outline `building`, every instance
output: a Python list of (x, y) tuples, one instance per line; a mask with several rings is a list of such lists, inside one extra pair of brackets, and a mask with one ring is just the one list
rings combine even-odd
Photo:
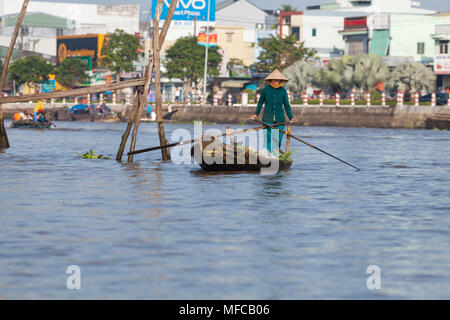
[(304, 41), (306, 48), (317, 50), (317, 55), (325, 65), (329, 59), (344, 55), (345, 43), (343, 38), (339, 33), (344, 22), (344, 17), (343, 13), (335, 12), (326, 12), (304, 11), (302, 19), (302, 26), (300, 33), (301, 41)]
[[(425, 61), (430, 61), (431, 48), (429, 36), (425, 36), (433, 25), (431, 16), (437, 11), (420, 8), (420, 2), (409, 0), (360, 0), (356, 1), (348, 0), (338, 0), (329, 3), (307, 7), (307, 11), (311, 16), (314, 11), (317, 16), (321, 15), (328, 16), (341, 16), (343, 20), (340, 28), (337, 32), (345, 42), (343, 46), (344, 54), (355, 55), (366, 53), (371, 53), (386, 57), (387, 64), (394, 65), (406, 60)], [(341, 43), (338, 42), (332, 46), (339, 50)], [(411, 28), (418, 31), (412, 33)], [(426, 38), (425, 44), (421, 42)]]
[(369, 52), (369, 31), (367, 23), (367, 16), (358, 16), (354, 17), (348, 17), (344, 18), (344, 29), (338, 32), (342, 35), (345, 44), (345, 48), (344, 53), (347, 55), (357, 55), (367, 53)]
[(297, 41), (302, 41), (301, 32), (302, 28), (303, 16), (303, 11), (283, 11), (279, 13), (279, 23), (278, 27), (279, 31), (279, 36), (284, 37), (294, 35)]
[[(37, 55), (56, 63), (56, 37), (61, 34), (73, 32), (74, 28), (74, 21), (53, 15), (36, 12), (32, 12), (25, 15), (19, 34), (16, 47), (18, 54), (13, 56), (13, 59), (32, 54)], [(18, 14), (14, 14), (4, 15), (0, 17), (0, 45), (8, 48), (17, 22)], [(2, 56), (6, 57), (6, 51)]]
[[(139, 32), (139, 5), (106, 5), (52, 2), (38, 1), (31, 0), (28, 6), (26, 15), (24, 19), (22, 31), (23, 35), (23, 46), (26, 50), (41, 54), (51, 59), (55, 59), (57, 50), (56, 45), (56, 36), (68, 35), (101, 34), (113, 32), (117, 29), (121, 29), (128, 33), (134, 34)], [(7, 1), (0, 1), (0, 17), (2, 17), (2, 22), (0, 30), (0, 46), (9, 46), (11, 34), (24, 0), (9, 0)]]
[(336, 0), (335, 2), (312, 6), (308, 6), (306, 10), (333, 10), (350, 13), (349, 15), (355, 16), (354, 12), (365, 13), (366, 15), (385, 12), (393, 13), (420, 14), (431, 14), (436, 13), (436, 11), (419, 8), (421, 4), (419, 1), (405, 0)]
[[(245, 48), (245, 64), (248, 66), (255, 63), (261, 50), (258, 46), (258, 41), (269, 37), (277, 32), (272, 28), (276, 23), (276, 17), (269, 11), (264, 10), (257, 6), (255, 1), (241, 0), (226, 0), (217, 4), (216, 9), (216, 26), (221, 28), (221, 30), (226, 30), (227, 26), (231, 30), (236, 27), (241, 27), (234, 30), (242, 30), (242, 37), (240, 31), (233, 37), (236, 39), (229, 39), (234, 36), (229, 33), (224, 35), (225, 39), (218, 36), (219, 47), (223, 43), (227, 42), (227, 50), (225, 50), (224, 55), (227, 63), (230, 59), (237, 58), (243, 60), (240, 55), (236, 55), (237, 50), (231, 49), (232, 45), (228, 41), (233, 40), (233, 45), (241, 48)], [(253, 58), (250, 58), (249, 52), (253, 50)]]
[(437, 77), (437, 87), (445, 90), (450, 94), (450, 47), (449, 49), (450, 41), (450, 20), (446, 20), (450, 17), (450, 11), (436, 14), (437, 17), (446, 19), (443, 21), (439, 21), (435, 26), (435, 31), (432, 37), (435, 42), (434, 71)]
[[(139, 5), (107, 5), (53, 2), (38, 1), (30, 0), (26, 13), (33, 13), (38, 12), (63, 18), (74, 22), (73, 30), (72, 34), (106, 33), (112, 32), (116, 29), (121, 29), (128, 33), (132, 33), (139, 32)], [(0, 16), (19, 13), (23, 4), (23, 0), (8, 0), (0, 2)], [(95, 4), (95, 0), (91, 1)]]
[(255, 32), (258, 30), (271, 30), (273, 25), (276, 23), (276, 19), (273, 15), (257, 6), (256, 1), (242, 0), (226, 0), (217, 4), (216, 9), (216, 24), (223, 26), (242, 26), (247, 30), (251, 30)]
[(217, 34), (217, 44), (223, 51), (224, 62), (227, 63), (232, 59), (240, 60), (247, 66), (252, 65), (255, 61), (255, 50), (254, 46), (255, 42), (254, 34), (247, 32), (244, 26), (236, 26), (230, 25), (226, 26), (216, 25), (209, 32)]
[(436, 52), (435, 53), (436, 40), (441, 37), (446, 37), (441, 34), (444, 32), (446, 24), (450, 24), (450, 17), (437, 14), (417, 14), (395, 13), (377, 13), (365, 16), (348, 17), (344, 19), (344, 28), (339, 33), (342, 35), (345, 42), (345, 54), (352, 55), (356, 55), (366, 53), (374, 54), (383, 57), (385, 61), (389, 66), (393, 67), (403, 62), (414, 61), (423, 63), (432, 67)]

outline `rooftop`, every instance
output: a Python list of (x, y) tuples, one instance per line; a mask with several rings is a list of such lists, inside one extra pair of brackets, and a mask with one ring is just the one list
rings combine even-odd
[[(31, 12), (26, 14), (22, 22), (22, 26), (29, 27), (34, 27), (53, 28), (72, 29), (75, 25), (75, 21), (56, 16), (38, 12)], [(18, 17), (19, 13), (15, 14), (11, 14), (0, 17), (0, 26), (6, 27), (15, 26), (17, 22)]]

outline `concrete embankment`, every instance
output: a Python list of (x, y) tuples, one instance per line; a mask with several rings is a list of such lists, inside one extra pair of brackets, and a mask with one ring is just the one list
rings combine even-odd
[[(450, 112), (450, 106), (395, 106), (391, 107), (373, 106), (338, 106), (308, 106), (292, 105), (293, 115), (299, 120), (297, 125), (314, 126), (361, 127), (388, 128), (425, 128), (426, 120), (437, 114)], [(165, 120), (175, 122), (191, 122), (197, 120), (220, 123), (238, 124), (243, 123), (253, 123), (248, 120), (249, 116), (255, 112), (256, 106), (212, 106), (208, 105), (198, 106), (183, 106), (172, 105), (163, 107)], [(19, 110), (33, 109), (35, 104), (23, 103), (17, 104), (7, 104), (3, 106), (5, 118), (12, 118), (13, 114)], [(70, 104), (48, 104), (44, 106), (52, 118), (62, 120), (56, 115), (67, 113)], [(126, 117), (129, 113), (132, 106), (119, 104), (113, 105), (108, 105), (113, 111), (122, 113)]]
[[(349, 106), (296, 106), (292, 106), (293, 114), (298, 120), (298, 125), (315, 126), (360, 127), (389, 128), (425, 128), (425, 124), (427, 119), (438, 113), (446, 112), (450, 112), (450, 107), (446, 106), (396, 106), (392, 107), (372, 106), (368, 107), (364, 106), (357, 106), (353, 107)], [(200, 120), (221, 123), (247, 123), (250, 115), (254, 113), (256, 108), (255, 106), (236, 106), (232, 107), (224, 106), (220, 107), (206, 106), (191, 106), (174, 109), (171, 120), (176, 121), (189, 121)]]

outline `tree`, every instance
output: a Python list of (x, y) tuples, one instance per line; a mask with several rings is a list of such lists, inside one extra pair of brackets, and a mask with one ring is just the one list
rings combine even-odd
[(435, 86), (436, 77), (432, 70), (431, 70), (422, 64), (417, 62), (410, 62), (408, 63), (403, 63), (397, 66), (389, 75), (386, 81), (386, 87), (391, 89), (409, 91), (407, 92), (412, 93), (424, 90), (428, 92), (434, 90)]
[(283, 69), (293, 64), (298, 61), (306, 60), (314, 57), (317, 51), (314, 49), (309, 49), (304, 47), (304, 42), (297, 42), (294, 34), (292, 36), (282, 37), (271, 35), (270, 38), (259, 40), (258, 44), (262, 50), (258, 57), (258, 61), (255, 65), (256, 70), (260, 72), (270, 72), (276, 69)]
[(332, 59), (325, 69), (322, 70), (320, 74), (320, 88), (333, 92), (341, 92), (352, 89), (359, 89), (365, 91), (370, 91), (379, 83), (384, 81), (389, 71), (388, 67), (384, 63), (381, 57), (369, 54), (363, 54), (356, 56), (349, 56), (349, 55), (338, 58)]
[(140, 41), (138, 37), (127, 33), (124, 30), (116, 29), (114, 33), (107, 33), (106, 41), (101, 51), (100, 64), (106, 66), (111, 71), (116, 74), (116, 82), (120, 82), (120, 72), (130, 72), (135, 70), (133, 62), (137, 60), (139, 55)]
[(296, 8), (295, 8), (290, 5), (287, 5), (283, 4), (281, 5), (279, 10), (282, 12), (284, 12), (288, 11), (288, 12), (292, 11), (296, 11), (298, 9)]
[[(186, 37), (181, 37), (167, 50), (164, 62), (163, 63), (166, 70), (165, 76), (169, 78), (178, 78), (184, 81), (188, 90), (193, 82), (196, 86), (204, 75), (205, 52), (205, 48), (197, 43), (197, 38), (194, 36), (188, 36)], [(208, 47), (208, 67), (207, 71), (209, 76), (217, 76), (219, 73), (219, 64), (222, 60), (222, 56), (218, 52), (218, 47)]]
[(343, 80), (343, 74), (346, 68), (348, 68), (346, 57), (341, 58), (336, 58), (331, 60), (328, 64), (326, 68), (320, 70), (319, 77), (320, 82), (319, 86), (321, 89), (330, 93), (340, 92), (344, 91), (345, 87)]
[(345, 66), (342, 76), (343, 83), (346, 89), (360, 89), (367, 92), (371, 90), (379, 83), (384, 81), (389, 71), (388, 67), (385, 64), (381, 57), (371, 54), (362, 54), (357, 56), (345, 56), (342, 60)]
[(289, 78), (289, 83), (288, 81), (286, 85), (287, 89), (291, 90), (295, 92), (304, 92), (310, 83), (314, 85), (318, 83), (318, 81), (320, 70), (316, 66), (314, 62), (298, 61), (284, 70), (284, 74)]
[(88, 65), (83, 61), (79, 59), (73, 58), (68, 58), (63, 60), (61, 64), (54, 69), (55, 78), (59, 83), (65, 87), (69, 88), (73, 88), (78, 85), (85, 81), (89, 80), (89, 76), (85, 72), (89, 70)]
[(14, 61), (10, 66), (8, 72), (10, 81), (15, 80), (17, 85), (28, 84), (34, 84), (34, 85), (48, 81), (49, 75), (53, 69), (53, 65), (46, 60), (35, 56), (27, 56), (27, 57), (20, 59)]

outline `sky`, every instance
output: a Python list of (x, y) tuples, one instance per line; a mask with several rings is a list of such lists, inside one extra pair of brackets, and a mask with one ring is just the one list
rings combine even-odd
[[(327, 3), (333, 3), (335, 0), (252, 0), (253, 3), (264, 9), (277, 9), (283, 4), (290, 5), (298, 10), (302, 10), (306, 8), (306, 6)], [(141, 11), (150, 9), (151, 4), (151, 0), (41, 0), (48, 2), (68, 2), (73, 3), (106, 4), (139, 4)], [(450, 11), (450, 0), (419, 0), (422, 8), (440, 11)], [(222, 0), (216, 0), (216, 4), (222, 2)]]

